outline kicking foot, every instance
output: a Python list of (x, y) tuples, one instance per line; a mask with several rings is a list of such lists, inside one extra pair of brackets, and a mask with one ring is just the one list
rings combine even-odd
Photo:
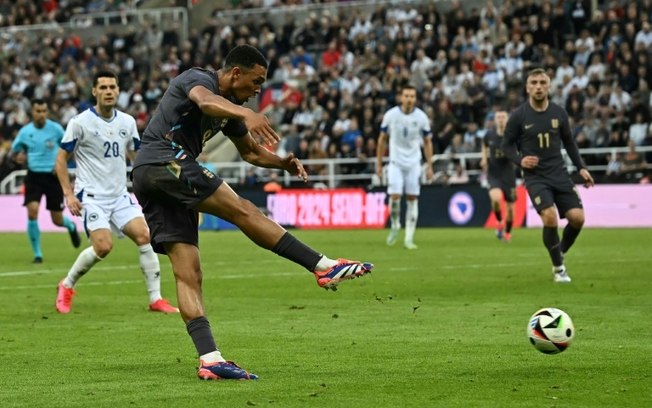
[(351, 279), (360, 277), (368, 273), (370, 273), (373, 268), (373, 264), (369, 263), (365, 263), (339, 258), (337, 264), (324, 271), (315, 271), (313, 272), (319, 286), (326, 289), (337, 290), (337, 286), (340, 282)]

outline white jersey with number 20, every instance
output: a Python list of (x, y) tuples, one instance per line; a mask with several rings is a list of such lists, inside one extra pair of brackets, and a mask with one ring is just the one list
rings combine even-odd
[(109, 120), (100, 117), (93, 107), (77, 115), (69, 121), (60, 147), (69, 152), (74, 152), (76, 164), (75, 194), (82, 192), (101, 197), (115, 197), (127, 193), (127, 183), (126, 152), (137, 150), (140, 144), (136, 123), (133, 117), (115, 109), (113, 118)]

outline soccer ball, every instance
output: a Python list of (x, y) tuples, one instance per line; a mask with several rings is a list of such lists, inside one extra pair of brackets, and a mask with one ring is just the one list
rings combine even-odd
[(539, 351), (546, 354), (557, 354), (569, 347), (574, 336), (575, 329), (572, 321), (568, 314), (561, 310), (556, 308), (543, 308), (534, 313), (530, 319), (527, 329), (527, 333), (530, 343)]

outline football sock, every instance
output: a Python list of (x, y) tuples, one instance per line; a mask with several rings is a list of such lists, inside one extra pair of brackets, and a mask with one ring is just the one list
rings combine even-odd
[(226, 361), (221, 354), (220, 350), (216, 350), (214, 351), (200, 356), (200, 359), (205, 363), (210, 364), (218, 362), (224, 362)]
[(543, 240), (544, 244), (548, 250), (553, 266), (557, 267), (562, 265), (562, 257), (560, 249), (560, 243), (558, 234), (557, 227), (547, 227), (543, 226)]
[(511, 233), (513, 223), (511, 219), (507, 219), (509, 220), (506, 220), (506, 233)]
[(40, 242), (40, 231), (37, 220), (28, 220), (27, 233), (28, 231), (28, 237), (35, 257), (39, 257), (42, 258), (42, 254)]
[(286, 232), (275, 246), (271, 250), (278, 255), (296, 263), (302, 266), (311, 272), (315, 270), (323, 256), (297, 239), (288, 232)]
[(396, 199), (390, 198), (390, 221), (391, 229), (397, 230), (401, 228), (400, 221), (400, 202), (401, 202), (400, 198)]
[(63, 282), (64, 286), (68, 288), (73, 288), (78, 280), (84, 275), (98, 262), (103, 259), (97, 256), (92, 246), (82, 251), (78, 256), (72, 266)]
[(414, 200), (408, 200), (406, 204), (406, 220), (405, 224), (406, 226), (405, 233), (406, 231), (405, 240), (407, 242), (413, 242), (415, 232), (418, 218), (418, 214), (419, 210), (418, 205), (418, 200), (416, 199)]
[(571, 247), (580, 233), (581, 229), (578, 229), (569, 224), (567, 224), (563, 232), (560, 247), (561, 252), (566, 253)]
[(493, 210), (495, 217), (500, 224), (502, 221), (502, 214), (501, 210), (500, 205), (501, 204), (497, 203), (493, 206)]
[(146, 285), (150, 301), (152, 303), (161, 298), (160, 281), (160, 266), (158, 258), (154, 252), (151, 244), (146, 244), (138, 247), (139, 253), (139, 260), (141, 269), (145, 278)]
[(212, 354), (218, 350), (212, 334), (209, 321), (204, 316), (200, 316), (187, 322), (187, 330), (195, 346), (199, 356), (207, 363), (211, 363), (220, 361), (221, 355)]
[(76, 230), (76, 226), (72, 221), (71, 219), (65, 216), (63, 218), (63, 226), (68, 229), (69, 232), (72, 232)]

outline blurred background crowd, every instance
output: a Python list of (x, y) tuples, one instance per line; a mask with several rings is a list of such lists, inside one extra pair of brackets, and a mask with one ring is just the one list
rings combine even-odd
[[(123, 12), (147, 6), (147, 1), (0, 0), (0, 179), (17, 167), (5, 154), (18, 129), (29, 121), (30, 99), (43, 98), (50, 102), (53, 118), (65, 126), (71, 117), (93, 104), (89, 93), (94, 71), (107, 68), (118, 72), (121, 89), (118, 106), (135, 117), (142, 132), (170, 80), (192, 66), (219, 68), (227, 52), (236, 44), (249, 43), (260, 48), (269, 60), (268, 82), (255, 108), (265, 111), (283, 137), (278, 153), (294, 152), (300, 159), (375, 157), (380, 121), (384, 112), (395, 104), (396, 90), (407, 81), (418, 87), (419, 105), (431, 119), (435, 152), (450, 158), (434, 162), (439, 182), (476, 181), (463, 173), (478, 168), (479, 160), (455, 161), (456, 155), (479, 152), (485, 131), (493, 126), (493, 111), (513, 108), (524, 101), (524, 73), (533, 67), (544, 67), (552, 79), (551, 100), (567, 109), (578, 147), (629, 147), (629, 153), (599, 153), (582, 155), (589, 165), (603, 165), (599, 178), (609, 181), (646, 181), (647, 158), (637, 148), (651, 145), (652, 67), (652, 0), (628, 1), (552, 0), (369, 2), (366, 8), (350, 6), (364, 2), (318, 2), (319, 6), (297, 14), (295, 9), (310, 2), (267, 0), (225, 2), (183, 32), (178, 22), (164, 24), (148, 21), (108, 27), (101, 35), (85, 38), (72, 30), (41, 30), (36, 36), (28, 31), (12, 30), (12, 26), (61, 24), (80, 14), (98, 12)], [(374, 173), (373, 167), (364, 162), (340, 166), (343, 173)], [(209, 1), (166, 1), (161, 5), (189, 7), (191, 12)], [(326, 166), (309, 166), (310, 174), (324, 174)], [(254, 173), (247, 182), (257, 182)]]

